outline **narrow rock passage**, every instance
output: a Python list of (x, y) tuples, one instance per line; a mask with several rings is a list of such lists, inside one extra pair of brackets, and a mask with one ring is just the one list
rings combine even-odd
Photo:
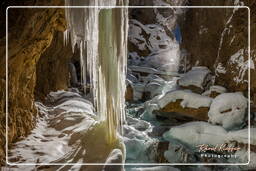
[[(30, 35), (26, 33), (35, 30), (35, 35), (43, 28), (53, 25), (63, 25), (56, 35), (56, 29), (45, 28), (45, 35), (32, 36), (30, 42), (22, 41), (15, 46), (11, 46), (10, 54), (17, 54), (10, 57), (10, 91), (10, 115), (8, 113), (10, 137), (7, 161), (12, 165), (0, 167), (4, 170), (85, 171), (209, 171), (222, 170), (227, 171), (254, 170), (256, 165), (256, 113), (250, 105), (255, 104), (255, 85), (252, 89), (252, 95), (247, 91), (250, 81), (246, 76), (251, 69), (256, 70), (253, 63), (255, 51), (252, 51), (252, 66), (248, 66), (251, 60), (248, 55), (246, 27), (247, 23), (242, 21), (248, 14), (238, 8), (230, 9), (190, 9), (174, 8), (170, 6), (198, 4), (186, 0), (172, 1), (166, 0), (140, 1), (116, 0), (101, 1), (97, 0), (66, 0), (64, 5), (77, 6), (94, 6), (94, 8), (68, 8), (52, 12), (54, 22), (47, 25), (47, 20), (41, 21), (43, 15), (50, 16), (51, 10), (43, 10), (36, 15), (30, 9), (21, 21), (26, 20), (28, 15), (32, 16), (24, 28), (25, 34), (19, 39), (27, 39)], [(125, 5), (168, 6), (168, 8), (118, 8)], [(243, 1), (237, 0), (230, 5), (244, 5)], [(206, 166), (184, 166), (187, 164), (211, 164)], [(212, 17), (215, 12), (220, 18), (215, 22)], [(9, 30), (15, 32), (22, 28), (14, 26)], [(15, 14), (10, 21), (15, 23), (15, 17), (24, 12)], [(59, 75), (65, 76), (61, 79), (54, 79)], [(29, 43), (33, 45), (33, 51), (28, 47)], [(34, 42), (47, 40), (44, 44)], [(60, 24), (58, 20), (66, 21)], [(28, 118), (28, 124), (23, 122)], [(48, 53), (42, 53), (46, 49)], [(226, 5), (231, 3), (227, 0)], [(15, 141), (11, 140), (20, 137)]]
[[(35, 129), (34, 128), (29, 136), (20, 140), (12, 146), (9, 152), (9, 162), (18, 164), (20, 163), (25, 164), (48, 163), (52, 164), (57, 163), (71, 163), (75, 164), (92, 163), (105, 163), (112, 150), (117, 148), (124, 152), (124, 148), (121, 142), (117, 141), (109, 146), (106, 142), (106, 136), (105, 131), (106, 127), (103, 123), (98, 121), (95, 111), (90, 101), (87, 100), (78, 92), (73, 89), (69, 91), (65, 91), (51, 92), (46, 100), (47, 106), (37, 101), (36, 105), (38, 109), (39, 115)], [(19, 166), (13, 166), (12, 168), (17, 170), (21, 169), (30, 170), (36, 169), (43, 170), (45, 169), (50, 170), (65, 169), (80, 170), (84, 168), (91, 169), (101, 170), (102, 166), (88, 167), (90, 166), (41, 166), (26, 166), (23, 165)], [(119, 162), (122, 162), (122, 158)]]

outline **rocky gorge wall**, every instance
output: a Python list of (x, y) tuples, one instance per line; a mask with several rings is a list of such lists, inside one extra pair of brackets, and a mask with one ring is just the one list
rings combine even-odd
[[(215, 76), (215, 84), (224, 86), (231, 91), (242, 91), (247, 95), (248, 85), (248, 72), (247, 68), (248, 60), (248, 9), (246, 8), (235, 9), (231, 8), (216, 8), (214, 9), (188, 9), (180, 20), (179, 22), (181, 26), (182, 38), (181, 48), (185, 51), (186, 60), (183, 58), (183, 64), (186, 63), (188, 69), (193, 66), (200, 65), (206, 66), (211, 69)], [(256, 61), (256, 42), (255, 38), (256, 30), (256, 2), (247, 0), (243, 1), (238, 1), (226, 0), (222, 1), (214, 0), (201, 0), (195, 1), (189, 0), (186, 5), (197, 6), (207, 5), (214, 6), (225, 6), (244, 5), (250, 7), (251, 21), (251, 64), (250, 68), (251, 74), (251, 97), (255, 104), (256, 102), (256, 82), (255, 77), (256, 71), (254, 65)]]
[[(67, 62), (72, 53), (69, 46), (64, 47), (63, 42), (63, 32), (66, 28), (64, 9), (12, 9), (8, 9), (8, 119), (9, 123), (8, 136), (8, 142), (9, 144), (27, 135), (34, 126), (37, 112), (34, 106), (35, 98), (41, 99), (50, 91), (67, 88), (69, 76)], [(2, 27), (0, 33), (0, 63), (2, 67), (0, 69), (0, 100), (0, 118), (1, 122), (0, 127), (0, 155), (1, 164), (4, 164), (5, 148), (5, 108), (6, 110), (5, 99), (6, 96), (5, 91), (6, 75), (5, 68), (6, 64), (5, 57), (5, 27)], [(40, 6), (45, 5), (63, 5), (65, 2), (58, 0), (52, 1), (42, 1), (38, 2), (30, 1), (21, 2), (17, 1), (4, 1), (1, 5), (1, 9), (5, 9), (8, 5), (36, 5)], [(5, 10), (1, 10), (1, 23), (5, 26)]]
[[(9, 118), (9, 142), (13, 142), (19, 137), (26, 136), (33, 127), (35, 122), (34, 117), (37, 113), (33, 103), (36, 98), (41, 100), (51, 91), (67, 88), (69, 83), (68, 68), (67, 64), (72, 54), (69, 46), (65, 47), (63, 44), (63, 32), (66, 27), (64, 9), (39, 9), (35, 10), (31, 9), (12, 11), (11, 8), (9, 15), (9, 54), (8, 58), (9, 78), (8, 94), (9, 98), (8, 102)], [(196, 65), (201, 65), (209, 67), (216, 76), (216, 84), (222, 85), (232, 91), (242, 91), (246, 92), (247, 86), (247, 73), (245, 66), (248, 56), (244, 50), (247, 46), (247, 9), (241, 9), (234, 12), (233, 9), (206, 9), (204, 10), (192, 9), (186, 11), (184, 15), (184, 21), (182, 17), (179, 20), (182, 33), (182, 40), (181, 47), (186, 50), (187, 69)], [(5, 75), (5, 26), (0, 31), (0, 63), (2, 67), (0, 69), (0, 136), (5, 137)], [(247, 0), (243, 5), (248, 5), (251, 9), (251, 57), (254, 63), (256, 62), (256, 44), (255, 40), (256, 22), (256, 2)], [(151, 24), (157, 22), (153, 19), (156, 17), (152, 10), (133, 10), (131, 14), (143, 24)], [(234, 5), (234, 1), (228, 0), (221, 1), (215, 0), (193, 0), (186, 2), (190, 5)], [(251, 87), (252, 97), (256, 104), (256, 70), (252, 66), (251, 73)], [(136, 52), (141, 56), (148, 56), (152, 52), (150, 49), (140, 50), (129, 41), (129, 51)], [(33, 5), (63, 5), (64, 2), (60, 0), (55, 0), (50, 3), (44, 0)], [(152, 1), (134, 1), (130, 0), (130, 5), (153, 5)], [(5, 141), (3, 137), (0, 141), (0, 160), (3, 161)], [(160, 24), (164, 29), (169, 38), (173, 38), (173, 36), (166, 26)], [(1, 13), (0, 25), (5, 24), (5, 14)], [(168, 11), (160, 10), (159, 13), (163, 15), (171, 15)], [(17, 4), (20, 5), (31, 5), (33, 4)], [(148, 35), (145, 32), (146, 41)], [(165, 48), (163, 45), (160, 50)]]
[[(63, 42), (63, 38), (64, 36), (62, 31), (56, 31), (53, 36), (53, 39), (50, 45), (42, 54), (36, 66), (36, 74), (37, 76), (35, 90), (35, 94), (36, 100), (38, 100), (43, 101), (46, 95), (48, 95), (51, 91), (55, 91), (65, 89), (67, 89), (70, 84), (69, 69), (69, 63), (71, 62), (71, 58), (75, 55), (73, 55), (70, 42), (65, 46)], [(74, 54), (78, 57), (79, 55)]]

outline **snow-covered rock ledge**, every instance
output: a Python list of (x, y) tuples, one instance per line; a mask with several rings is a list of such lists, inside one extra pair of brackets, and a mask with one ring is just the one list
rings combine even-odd
[(173, 90), (175, 91), (170, 91), (163, 95), (157, 96), (153, 99), (145, 104), (146, 108), (152, 111), (160, 111), (156, 113), (159, 115), (166, 115), (166, 112), (170, 113), (173, 112), (178, 113), (182, 115), (194, 118), (198, 120), (203, 120), (207, 121), (208, 120), (208, 116), (207, 114), (212, 101), (212, 98), (191, 92), (187, 90)]
[(188, 89), (190, 89), (197, 93), (201, 93), (205, 90), (208, 89), (210, 84), (212, 80), (211, 72), (207, 67), (199, 66), (198, 67), (194, 67), (189, 71), (182, 76), (178, 82), (178, 85), (183, 88)]

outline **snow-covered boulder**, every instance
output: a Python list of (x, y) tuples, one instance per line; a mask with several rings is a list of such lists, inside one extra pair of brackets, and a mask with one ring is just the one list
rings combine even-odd
[(194, 92), (201, 93), (208, 88), (210, 84), (212, 79), (211, 72), (207, 67), (199, 66), (198, 67), (194, 67), (188, 72), (183, 75), (178, 82), (178, 84), (180, 87), (193, 90)]
[[(251, 155), (251, 161), (254, 161), (256, 152), (255, 148), (256, 142), (256, 128), (251, 128), (251, 132), (250, 141), (249, 140), (248, 132), (248, 128), (243, 129), (234, 131), (229, 131), (225, 130), (222, 126), (213, 125), (209, 123), (205, 122), (191, 122), (178, 126), (172, 127), (169, 131), (165, 132), (163, 136), (165, 140), (170, 141), (170, 145), (177, 141), (178, 142), (185, 145), (185, 146), (194, 151), (199, 151), (201, 146), (201, 150), (205, 150), (204, 148), (213, 148), (222, 153), (226, 153), (220, 149), (223, 149), (223, 145), (227, 145), (225, 147), (233, 148), (237, 148), (237, 150), (234, 150), (236, 156), (237, 154), (237, 158), (232, 158), (228, 159), (228, 162), (235, 163), (244, 163), (248, 162), (248, 143), (250, 143), (251, 149), (250, 147)], [(173, 152), (173, 148), (169, 147), (168, 151), (165, 152), (165, 156), (171, 158), (175, 158), (175, 153)], [(255, 168), (255, 162), (250, 162), (249, 167), (250, 169)]]
[(213, 101), (210, 107), (210, 109), (208, 113), (209, 121), (210, 122), (214, 124), (219, 124), (223, 126), (224, 128), (229, 129), (235, 126), (237, 126), (241, 125), (244, 121), (246, 112), (247, 104), (247, 99), (239, 92), (235, 93), (224, 93), (217, 96)]
[(208, 107), (211, 105), (212, 100), (213, 99), (208, 97), (202, 96), (202, 95), (187, 91), (181, 90), (177, 90), (175, 91), (167, 92), (169, 93), (165, 94), (161, 99), (160, 98), (158, 103), (160, 107), (161, 108), (165, 107), (168, 103), (173, 102), (174, 102), (179, 99), (182, 100), (181, 105), (183, 108), (187, 107), (191, 108)]
[(209, 144), (214, 145), (221, 144), (223, 143), (225, 138), (226, 138), (227, 132), (225, 129), (219, 126), (213, 125), (209, 123), (205, 122), (190, 122), (185, 124), (171, 128), (170, 130), (163, 135), (164, 139), (169, 141), (173, 139), (177, 139), (181, 141), (181, 142), (190, 146), (194, 148), (198, 145), (203, 144)]
[[(207, 122), (202, 122), (196, 121), (198, 122), (191, 122), (181, 125), (173, 127), (168, 131), (163, 134), (164, 139), (168, 141), (172, 141), (174, 139), (178, 140), (183, 143), (190, 146), (190, 147), (194, 148), (198, 145), (202, 144), (206, 144), (214, 146), (229, 142), (236, 142), (240, 144), (248, 144), (248, 128), (243, 129), (234, 131), (229, 131), (225, 130), (222, 126), (214, 125), (211, 124)], [(256, 145), (256, 139), (255, 134), (256, 128), (251, 128), (251, 135), (250, 144), (252, 145)]]
[(210, 87), (209, 90), (205, 91), (202, 95), (207, 96), (214, 98), (220, 94), (228, 92), (226, 91), (228, 90), (224, 87), (218, 85), (214, 85)]
[(179, 113), (179, 114), (190, 117), (200, 120), (208, 120), (208, 118), (207, 114), (212, 101), (212, 98), (184, 90), (175, 90), (169, 92), (164, 95), (160, 96), (158, 96), (154, 99), (151, 101), (154, 103), (158, 106), (158, 109), (154, 109), (160, 112), (157, 112), (157, 114), (162, 116), (166, 116), (168, 117), (166, 112), (170, 113), (171, 112)]

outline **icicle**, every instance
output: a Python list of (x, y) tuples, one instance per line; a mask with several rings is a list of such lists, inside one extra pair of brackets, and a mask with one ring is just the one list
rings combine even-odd
[[(86, 82), (90, 80), (90, 91), (93, 96), (93, 101), (96, 109), (99, 114), (99, 117), (102, 122), (106, 122), (108, 138), (108, 142), (111, 143), (117, 138), (117, 131), (122, 132), (121, 125), (125, 118), (125, 91), (126, 87), (125, 83), (126, 75), (127, 51), (128, 19), (128, 8), (116, 8), (102, 7), (105, 6), (113, 6), (117, 5), (124, 6), (128, 6), (128, 0), (112, 0), (108, 1), (94, 0), (87, 1), (77, 0), (66, 0), (64, 4), (71, 6), (77, 6), (81, 5), (86, 6), (103, 6), (98, 8), (66, 8), (66, 17), (68, 24), (69, 34), (71, 41), (73, 52), (76, 45), (80, 48), (81, 71), (81, 79), (86, 93)], [(65, 36), (65, 41), (69, 40), (68, 36)], [(85, 77), (89, 76), (89, 80)]]

